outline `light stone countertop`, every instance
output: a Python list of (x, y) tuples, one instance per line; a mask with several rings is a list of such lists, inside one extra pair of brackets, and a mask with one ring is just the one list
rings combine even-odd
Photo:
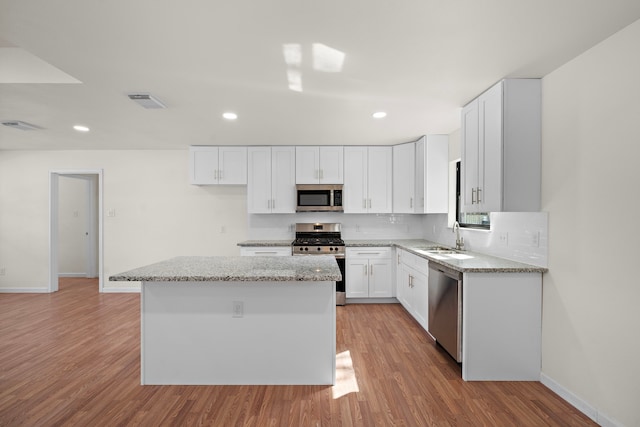
[(343, 279), (334, 256), (328, 256), (268, 257), (218, 257), (184, 256), (171, 259), (110, 276), (109, 281), (173, 282), (200, 281), (249, 281), (253, 282), (268, 281), (338, 281)]
[(289, 240), (249, 240), (238, 243), (237, 246), (244, 247), (291, 247), (292, 242), (293, 238)]
[[(427, 260), (441, 264), (464, 273), (476, 272), (483, 273), (545, 273), (549, 269), (534, 265), (523, 263), (470, 251), (461, 251), (460, 254), (464, 259), (455, 258), (451, 256), (435, 254), (431, 255), (420, 252), (421, 248), (437, 246), (446, 246), (436, 242), (420, 239), (405, 239), (353, 240), (345, 239), (346, 247), (397, 247), (408, 251)], [(253, 240), (238, 243), (238, 246), (290, 246), (292, 241), (276, 240)]]

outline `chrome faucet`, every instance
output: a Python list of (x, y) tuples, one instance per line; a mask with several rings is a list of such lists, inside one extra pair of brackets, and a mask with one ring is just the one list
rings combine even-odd
[(455, 221), (453, 225), (453, 229), (452, 231), (456, 233), (456, 249), (459, 250), (464, 250), (464, 238), (460, 236), (460, 226), (458, 222), (459, 221)]

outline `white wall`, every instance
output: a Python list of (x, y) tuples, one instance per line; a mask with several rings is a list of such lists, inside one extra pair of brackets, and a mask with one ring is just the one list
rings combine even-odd
[[(47, 288), (49, 264), (49, 171), (67, 169), (104, 169), (104, 262), (105, 288), (134, 287), (138, 284), (108, 282), (109, 275), (179, 255), (240, 255), (236, 243), (247, 239), (246, 186), (193, 186), (188, 183), (188, 150), (169, 151), (0, 151), (0, 268), (4, 267), (6, 275), (0, 277), (0, 290), (15, 289), (37, 291)], [(115, 217), (106, 216), (109, 210), (115, 210)]]
[(543, 83), (542, 209), (549, 213), (549, 273), (544, 276), (543, 349), (543, 374), (571, 392), (593, 409), (593, 415), (604, 425), (616, 421), (626, 426), (640, 426), (640, 285), (637, 276), (640, 234), (634, 217), (640, 208), (638, 160), (640, 156), (640, 20), (631, 25), (545, 77)]

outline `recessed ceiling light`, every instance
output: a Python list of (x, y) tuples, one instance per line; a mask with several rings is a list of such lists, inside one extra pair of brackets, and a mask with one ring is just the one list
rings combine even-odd
[(90, 130), (89, 127), (82, 125), (74, 125), (73, 128), (74, 129), (79, 132), (87, 132)]
[(227, 120), (236, 120), (238, 117), (236, 113), (230, 112), (227, 112), (223, 113), (223, 118)]
[(382, 111), (377, 112), (373, 113), (372, 117), (378, 119), (386, 117), (387, 113)]

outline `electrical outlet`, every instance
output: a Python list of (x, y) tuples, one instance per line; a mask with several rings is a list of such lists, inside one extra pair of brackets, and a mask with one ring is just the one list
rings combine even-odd
[(5, 267), (1, 267), (0, 270), (0, 276), (4, 276), (6, 274), (6, 270)]
[(499, 244), (502, 246), (508, 246), (508, 232), (499, 232), (498, 236), (499, 240)]
[(233, 301), (232, 304), (232, 317), (237, 318), (242, 318), (244, 313), (244, 308), (243, 301)]
[(109, 209), (107, 212), (107, 216), (110, 217), (114, 217), (116, 216), (116, 212), (115, 209)]
[(539, 232), (537, 231), (531, 233), (531, 243), (532, 247), (538, 247), (539, 245)]

